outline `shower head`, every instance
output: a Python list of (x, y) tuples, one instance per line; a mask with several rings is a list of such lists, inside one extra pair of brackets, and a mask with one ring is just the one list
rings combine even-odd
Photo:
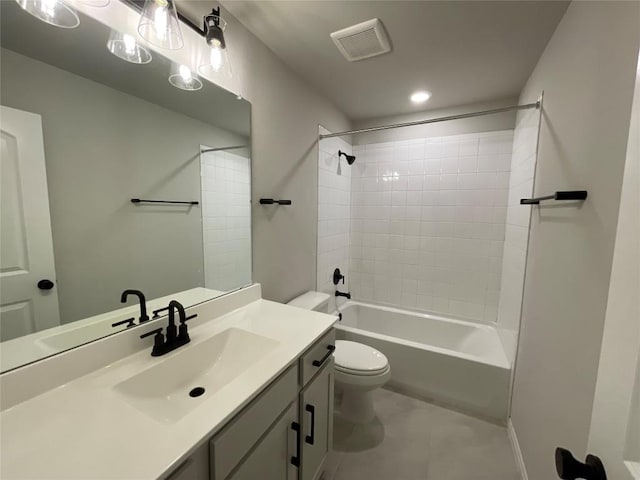
[(340, 158), (340, 156), (344, 155), (346, 159), (348, 164), (351, 165), (355, 162), (356, 158), (355, 155), (349, 155), (346, 153), (339, 150), (339, 154), (338, 158)]

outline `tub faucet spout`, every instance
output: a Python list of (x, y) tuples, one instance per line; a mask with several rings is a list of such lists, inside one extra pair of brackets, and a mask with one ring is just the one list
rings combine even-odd
[(350, 292), (341, 292), (337, 290), (335, 292), (335, 296), (338, 297), (346, 297), (347, 299), (351, 299), (351, 295)]

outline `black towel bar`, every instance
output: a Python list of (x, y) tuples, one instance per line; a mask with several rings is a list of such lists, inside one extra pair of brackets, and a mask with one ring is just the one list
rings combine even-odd
[(273, 204), (280, 205), (292, 205), (292, 201), (290, 200), (277, 200), (270, 198), (261, 198), (259, 201), (260, 204), (265, 205), (275, 205)]
[(540, 204), (540, 201), (547, 200), (567, 201), (574, 200), (584, 201), (587, 197), (588, 193), (589, 192), (580, 190), (581, 191), (558, 191), (551, 195), (533, 198), (525, 199), (520, 199), (520, 204), (526, 205), (533, 204)]
[(131, 202), (135, 204), (144, 203), (155, 203), (168, 204), (189, 205), (199, 205), (199, 201), (177, 201), (155, 200), (150, 200), (146, 199), (132, 198)]

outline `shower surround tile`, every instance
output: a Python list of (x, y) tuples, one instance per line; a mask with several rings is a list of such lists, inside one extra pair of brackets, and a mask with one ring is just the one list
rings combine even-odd
[[(349, 238), (349, 278), (354, 298), (458, 316), (477, 321), (497, 321), (500, 294), (505, 227), (511, 206), (509, 192), (513, 137), (513, 130), (354, 146), (353, 151), (358, 160), (348, 169), (351, 175), (350, 196), (350, 212), (336, 211), (341, 220), (350, 218), (350, 231), (341, 233), (341, 240)], [(344, 199), (346, 187), (334, 183), (334, 199)], [(329, 155), (337, 149), (325, 140), (321, 146)], [(322, 157), (320, 164), (335, 166)], [(334, 258), (344, 260), (344, 251)], [(330, 179), (326, 173), (319, 181)]]
[[(340, 284), (341, 291), (349, 291), (350, 270), (349, 263), (350, 226), (352, 195), (352, 167), (348, 165), (343, 155), (339, 160), (338, 155), (339, 149), (348, 154), (352, 153), (351, 145), (339, 138), (332, 138), (319, 141), (318, 188), (318, 210), (317, 279), (316, 290), (330, 294), (330, 308), (335, 308), (334, 286), (332, 280), (334, 269), (339, 268), (345, 277), (345, 284)], [(386, 199), (371, 196), (367, 198), (373, 206), (377, 201), (381, 206)], [(331, 133), (320, 126), (319, 133), (324, 134)], [(362, 188), (359, 192), (364, 195)]]

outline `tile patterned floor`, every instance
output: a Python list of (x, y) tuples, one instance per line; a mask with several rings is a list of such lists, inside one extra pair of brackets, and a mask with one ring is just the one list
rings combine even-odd
[(521, 480), (507, 435), (506, 428), (423, 401), (381, 388), (375, 394), (377, 418), (368, 426), (356, 426), (336, 417), (334, 427), (334, 451), (328, 463), (327, 480)]

